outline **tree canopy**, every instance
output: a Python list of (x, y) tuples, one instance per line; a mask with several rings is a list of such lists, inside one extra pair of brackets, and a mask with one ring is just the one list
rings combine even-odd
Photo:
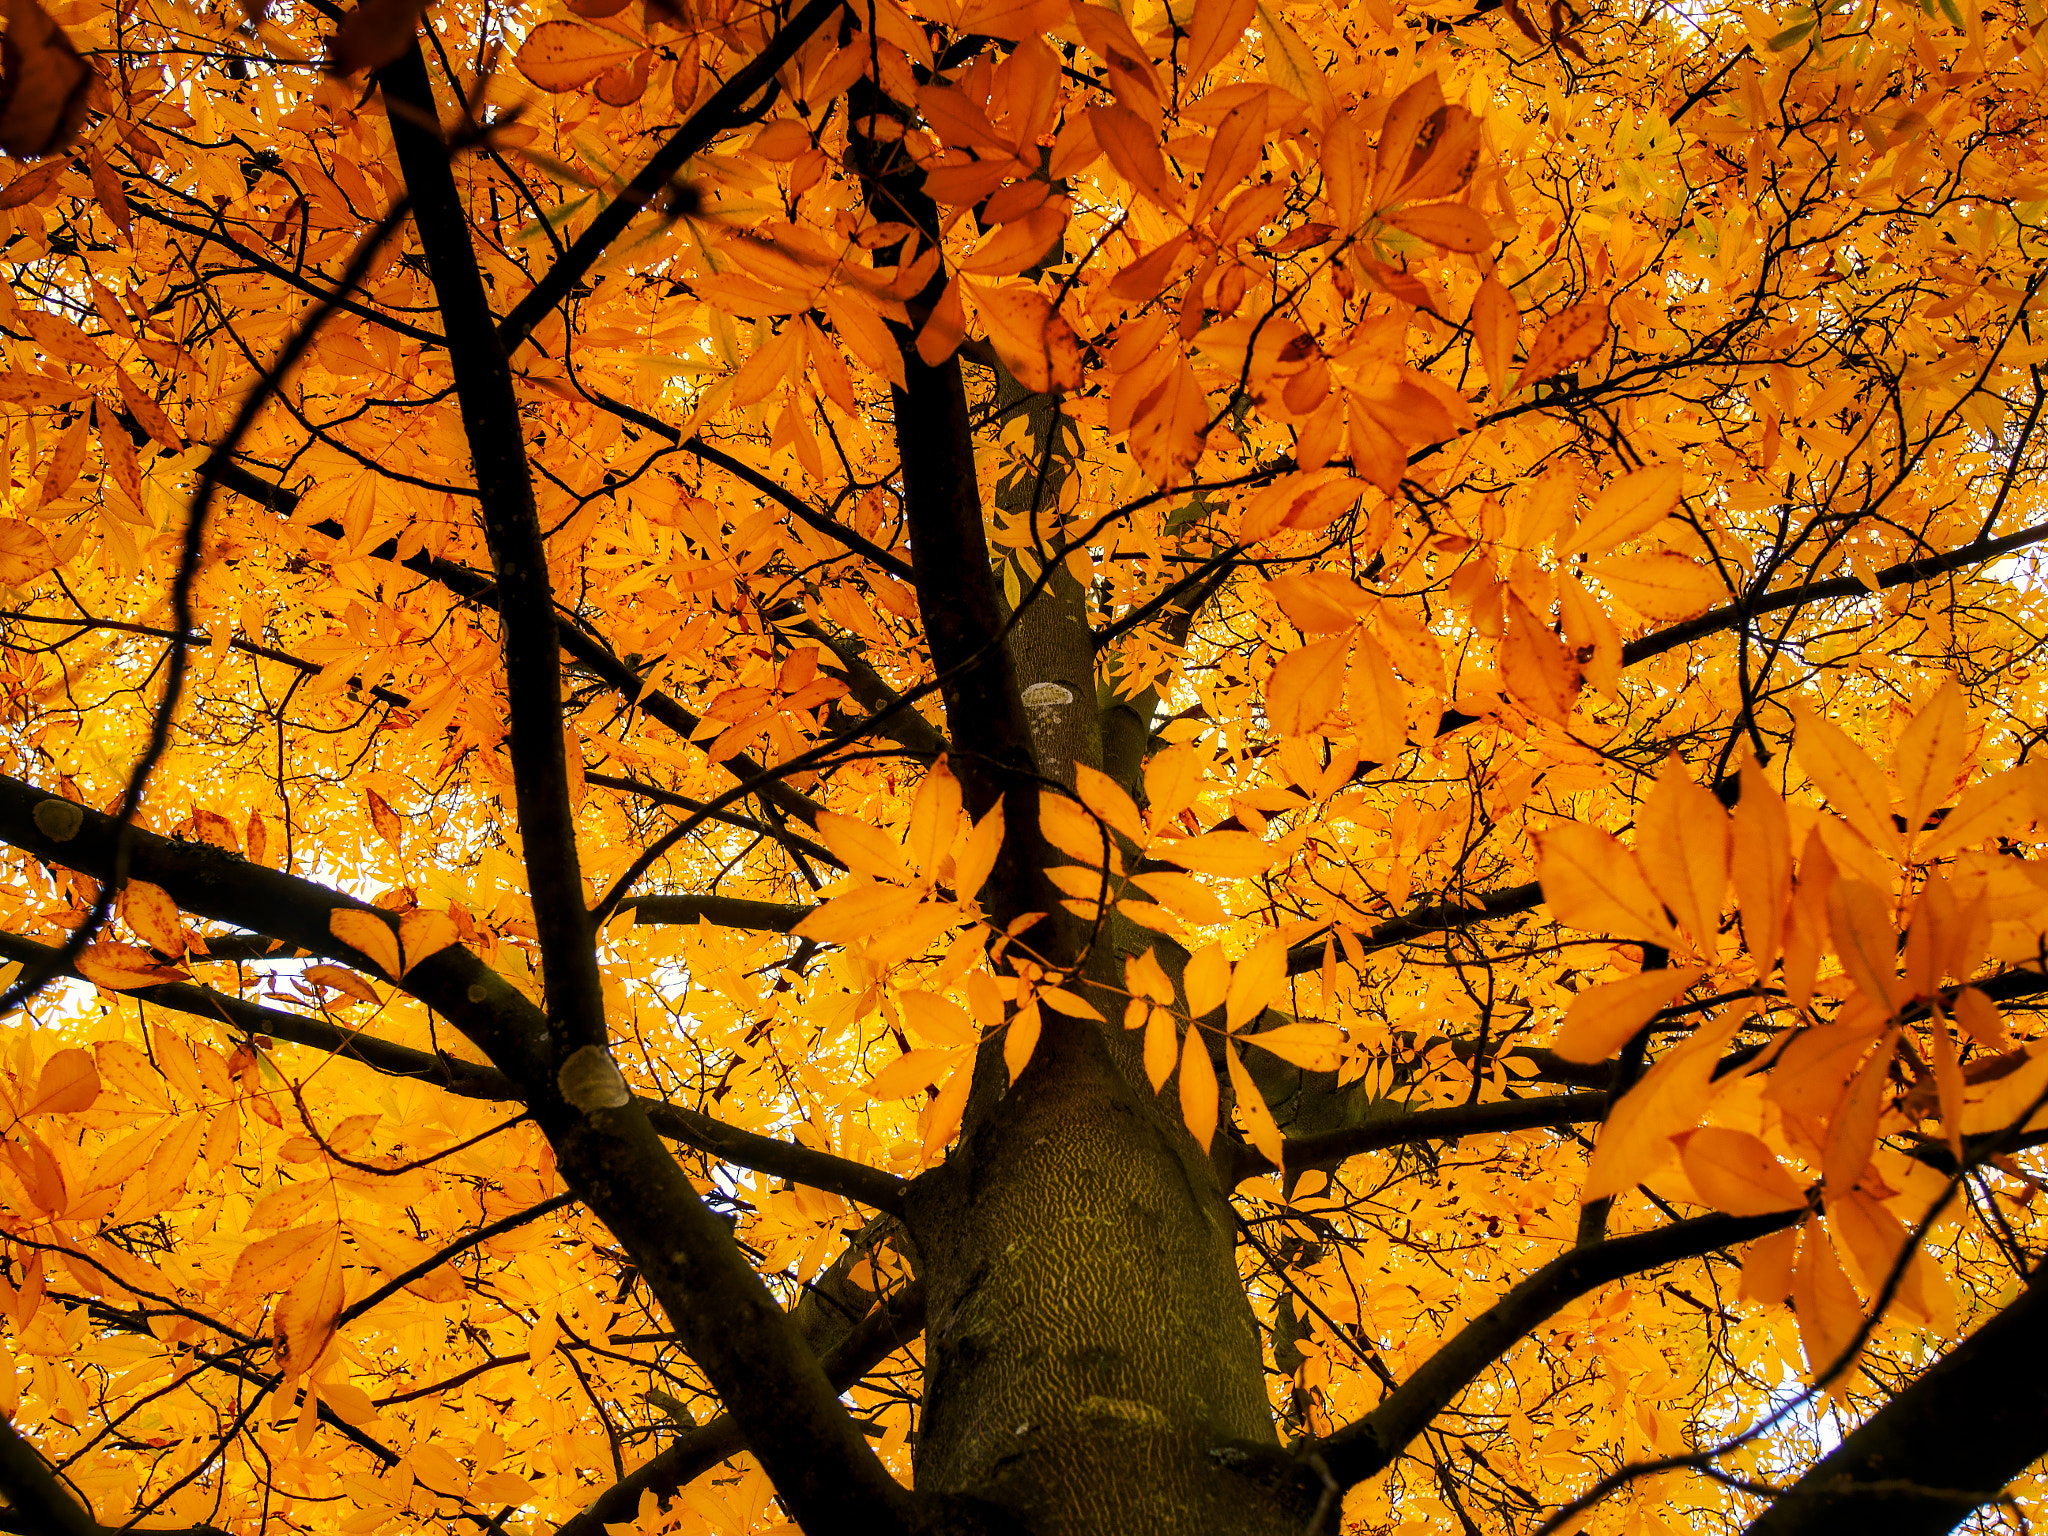
[(0, 958), (0, 1531), (290, 1533), (1483, 1533), (2025, 1529), (2048, 1439), (2041, 1127), (2048, 1126), (2045, 481), (2048, 69), (2034, 5), (1200, 0), (438, 0), (12, 0), (0, 58)]

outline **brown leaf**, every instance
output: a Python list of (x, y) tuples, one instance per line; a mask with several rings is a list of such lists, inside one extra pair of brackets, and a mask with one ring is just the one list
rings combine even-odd
[(347, 16), (330, 43), (326, 69), (331, 75), (344, 76), (366, 69), (376, 69), (398, 58), (414, 38), (428, 0), (366, 0)]
[(19, 158), (33, 158), (62, 151), (73, 142), (86, 117), (93, 74), (65, 34), (35, 0), (8, 0), (9, 27), (0, 40), (0, 151)]
[(515, 65), (530, 82), (545, 91), (562, 92), (583, 88), (610, 70), (630, 65), (646, 51), (633, 41), (616, 33), (561, 20), (545, 21), (528, 34), (515, 56)]
[(89, 173), (96, 196), (103, 210), (125, 241), (132, 244), (132, 214), (121, 179), (98, 149), (92, 149), (86, 156)]
[(1605, 339), (1609, 328), (1608, 306), (1605, 300), (1589, 300), (1573, 306), (1546, 320), (1532, 342), (1520, 383), (1530, 384), (1552, 377), (1591, 357)]

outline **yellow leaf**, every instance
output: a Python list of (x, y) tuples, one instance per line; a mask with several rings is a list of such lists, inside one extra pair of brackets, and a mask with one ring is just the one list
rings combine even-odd
[(1902, 851), (1902, 838), (1893, 819), (1890, 791), (1882, 774), (1864, 751), (1836, 725), (1796, 698), (1789, 705), (1795, 724), (1793, 751), (1802, 769), (1852, 827), (1877, 850), (1896, 856)]
[(227, 1284), (232, 1293), (266, 1295), (285, 1290), (308, 1272), (323, 1250), (331, 1245), (340, 1228), (328, 1221), (290, 1229), (252, 1242), (237, 1257)]
[(922, 1145), (922, 1156), (927, 1163), (933, 1162), (959, 1131), (974, 1073), (974, 1051), (964, 1050), (957, 1053), (953, 1067), (929, 1108)]
[(829, 812), (818, 815), (816, 825), (820, 840), (852, 871), (897, 884), (907, 883), (913, 878), (900, 844), (886, 832), (856, 817)]
[(1705, 974), (1702, 967), (1645, 971), (1613, 982), (1597, 985), (1580, 992), (1570, 1005), (1551, 1050), (1565, 1061), (1591, 1063), (1608, 1059), (1653, 1018)]
[(1262, 935), (1247, 954), (1234, 966), (1226, 995), (1226, 1028), (1233, 1032), (1261, 1014), (1286, 986), (1286, 946), (1277, 932), (1269, 931)]
[(1044, 788), (1039, 795), (1039, 831), (1048, 844), (1091, 869), (1100, 869), (1105, 865), (1105, 829), (1084, 806), (1065, 792)]
[(1018, 1009), (1010, 1020), (1004, 1040), (1004, 1061), (1013, 1084), (1026, 1068), (1035, 1050), (1041, 1031), (1041, 1015), (1036, 1003), (1028, 1003)]
[(1326, 633), (1347, 628), (1376, 607), (1376, 599), (1346, 577), (1331, 571), (1306, 571), (1286, 574), (1266, 583), (1266, 588), (1291, 623), (1306, 634)]
[(903, 1013), (906, 1027), (914, 1036), (940, 1047), (970, 1046), (977, 1042), (979, 1034), (974, 1022), (962, 1007), (930, 991), (914, 990), (898, 993), (896, 999)]
[(1750, 1133), (1722, 1127), (1704, 1127), (1682, 1138), (1681, 1161), (1687, 1177), (1704, 1201), (1718, 1209), (1736, 1216), (1759, 1215), (1798, 1208), (1806, 1203), (1806, 1195), (1764, 1142)]
[(1895, 1028), (1884, 1035), (1875, 1051), (1858, 1068), (1829, 1119), (1822, 1164), (1823, 1179), (1830, 1200), (1854, 1189), (1863, 1176), (1875, 1147), (1890, 1067), (1898, 1036)]
[(1740, 1026), (1742, 1015), (1733, 1009), (1719, 1021), (1704, 1024), (1696, 1035), (1660, 1059), (1610, 1110), (1590, 1158), (1581, 1199), (1588, 1201), (1618, 1194), (1651, 1177), (1671, 1157), (1674, 1136), (1693, 1129), (1711, 1094), (1712, 1074), (1723, 1047)]
[[(432, 1258), (438, 1250), (406, 1234), (382, 1227), (350, 1221), (349, 1233), (357, 1249), (389, 1278), (408, 1272)], [(458, 1301), (466, 1295), (466, 1285), (458, 1271), (445, 1261), (408, 1283), (405, 1291), (436, 1303)]]
[(961, 826), (962, 789), (943, 756), (926, 772), (914, 797), (904, 850), (914, 870), (928, 881), (936, 875), (942, 854), (953, 846)]
[(1342, 701), (1345, 655), (1352, 638), (1347, 634), (1339, 634), (1292, 651), (1275, 666), (1267, 681), (1266, 711), (1275, 731), (1286, 737), (1300, 736), (1318, 731), (1338, 709)]
[(1922, 847), (1918, 856), (1925, 861), (1940, 859), (2000, 837), (2012, 835), (2039, 818), (2047, 800), (2048, 778), (2041, 763), (2033, 762), (1982, 781), (1967, 788)]
[(1133, 994), (1170, 1007), (1175, 1000), (1174, 988), (1164, 969), (1157, 960), (1154, 949), (1149, 948), (1142, 954), (1128, 958), (1125, 963), (1126, 985)]
[(1790, 1293), (1794, 1265), (1800, 1241), (1800, 1229), (1793, 1227), (1758, 1238), (1746, 1248), (1742, 1261), (1739, 1296), (1743, 1300), (1773, 1305), (1783, 1302)]
[(1134, 885), (1185, 921), (1203, 925), (1220, 924), (1229, 921), (1229, 915), (1213, 889), (1195, 876), (1164, 871), (1152, 871), (1131, 877)]
[(334, 937), (369, 960), (389, 977), (397, 978), (403, 971), (399, 939), (388, 918), (381, 913), (349, 908), (335, 908), (330, 913), (329, 928)]
[(1571, 537), (1559, 550), (1560, 559), (1582, 553), (1604, 553), (1654, 527), (1677, 509), (1682, 495), (1683, 471), (1679, 462), (1667, 462), (1638, 469), (1605, 485)]
[(1179, 1069), (1179, 1097), (1184, 1123), (1189, 1132), (1205, 1152), (1210, 1149), (1218, 1123), (1219, 1091), (1213, 1064), (1203, 1044), (1200, 1029), (1191, 1025), (1184, 1033)]
[(1034, 996), (1060, 1013), (1070, 1016), (1092, 1019), (1098, 1022), (1106, 1022), (1101, 1012), (1079, 995), (1060, 987), (1041, 985), (1036, 990)]
[(1182, 982), (1191, 1018), (1202, 1019), (1224, 1003), (1228, 992), (1231, 967), (1220, 944), (1209, 944), (1195, 951), (1184, 969)]
[(1144, 768), (1148, 825), (1156, 831), (1178, 816), (1193, 803), (1201, 782), (1202, 765), (1190, 746), (1176, 745), (1161, 749), (1151, 757)]
[(1160, 1091), (1166, 1079), (1174, 1070), (1179, 1045), (1174, 1014), (1165, 1009), (1156, 1007), (1150, 1010), (1145, 1023), (1143, 1043), (1143, 1060), (1148, 1079), (1155, 1094)]
[(1844, 969), (1860, 990), (1887, 1014), (1895, 1012), (1904, 1000), (1905, 989), (1897, 970), (1898, 936), (1892, 920), (1890, 903), (1864, 880), (1839, 876), (1829, 887), (1827, 901), (1830, 935)]
[(1557, 920), (1569, 926), (1674, 947), (1678, 939), (1633, 853), (1611, 835), (1583, 823), (1566, 823), (1539, 834), (1538, 874), (1546, 901)]
[(1346, 1042), (1342, 1030), (1332, 1025), (1291, 1021), (1263, 1031), (1239, 1036), (1243, 1041), (1260, 1047), (1307, 1071), (1334, 1071), (1341, 1063)]
[(1284, 1162), (1283, 1138), (1269, 1109), (1242, 1063), (1235, 1043), (1226, 1044), (1226, 1065), (1234, 1096), (1234, 1111), (1244, 1128), (1248, 1140), (1276, 1168)]
[(399, 937), (405, 967), (408, 972), (427, 958), (458, 943), (460, 936), (452, 918), (446, 913), (420, 908), (405, 913), (400, 917)]
[(274, 1323), (286, 1343), (288, 1378), (311, 1369), (333, 1335), (334, 1326), (345, 1300), (338, 1227), (327, 1226), (324, 1239), (313, 1246), (307, 1270), (283, 1292), (275, 1310)]
[(1075, 765), (1076, 788), (1083, 803), (1098, 817), (1118, 833), (1142, 848), (1148, 840), (1142, 815), (1128, 794), (1111, 777), (1084, 763)]
[(1252, 833), (1219, 829), (1180, 841), (1168, 843), (1156, 851), (1161, 856), (1194, 872), (1223, 877), (1250, 878), (1264, 873), (1273, 866), (1277, 850)]
[(954, 1051), (942, 1049), (913, 1049), (900, 1055), (876, 1074), (864, 1087), (869, 1099), (889, 1101), (909, 1097), (938, 1082), (944, 1074), (945, 1065), (952, 1059)]
[(35, 1092), (21, 1112), (24, 1116), (51, 1113), (77, 1113), (90, 1109), (98, 1098), (101, 1090), (99, 1074), (91, 1052), (78, 1048), (66, 1048), (54, 1052), (44, 1063), (37, 1079)]
[(1589, 571), (1619, 599), (1644, 617), (1659, 621), (1675, 621), (1694, 617), (1729, 597), (1725, 581), (1716, 570), (1672, 549), (1605, 558), (1592, 564)]
[(327, 964), (315, 964), (305, 968), (301, 975), (304, 980), (315, 985), (332, 988), (374, 1006), (382, 1001), (378, 993), (361, 977), (344, 967)]
[(1862, 1308), (1817, 1218), (1806, 1223), (1792, 1277), (1791, 1294), (1810, 1377), (1816, 1377), (1842, 1359), (1862, 1324)]
[(971, 903), (978, 897), (998, 857), (1004, 837), (1005, 827), (1003, 806), (1000, 800), (975, 823), (955, 861), (955, 894), (960, 901)]
[(1740, 770), (1741, 796), (1730, 818), (1731, 843), (1730, 872), (1743, 933), (1755, 975), (1760, 979), (1769, 977), (1779, 952), (1791, 889), (1790, 826), (1784, 802), (1770, 786), (1762, 769), (1751, 756)]
[(1635, 854), (1654, 892), (1674, 915), (1700, 955), (1712, 961), (1718, 950), (1720, 915), (1728, 881), (1729, 847), (1728, 818), (1714, 795), (1691, 780), (1676, 754), (1668, 758), (1639, 811)]
[(879, 932), (909, 919), (923, 902), (919, 891), (886, 884), (871, 884), (831, 899), (802, 919), (791, 931), (794, 936), (830, 943), (854, 944), (872, 937)]
[[(1852, 1282), (1872, 1303), (1904, 1256), (1910, 1234), (1898, 1219), (1866, 1194), (1852, 1193), (1828, 1198), (1826, 1216), (1829, 1233)], [(1922, 1325), (1934, 1320), (1923, 1281), (1922, 1255), (1916, 1253), (1906, 1259), (1892, 1302), (1909, 1319)]]
[(1968, 752), (1968, 723), (1963, 692), (1953, 677), (1946, 678), (1901, 734), (1890, 763), (1903, 811), (1907, 836), (1917, 835), (1933, 810), (1944, 802), (1963, 772)]

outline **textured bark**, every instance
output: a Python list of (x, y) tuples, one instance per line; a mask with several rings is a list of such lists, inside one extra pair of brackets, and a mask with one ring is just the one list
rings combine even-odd
[(1320, 1481), (1279, 1450), (1265, 1393), (1258, 1332), (1233, 1259), (1234, 1221), (1209, 1166), (1115, 1066), (1093, 1026), (1065, 1021), (1049, 1025), (1025, 1074), (943, 1168), (913, 1187), (907, 1213), (927, 1291), (926, 1411), (917, 1451), (918, 1487), (975, 1494), (1012, 1512), (1030, 1532), (1064, 1536), (1185, 1532), (1301, 1532), (1316, 1505)]

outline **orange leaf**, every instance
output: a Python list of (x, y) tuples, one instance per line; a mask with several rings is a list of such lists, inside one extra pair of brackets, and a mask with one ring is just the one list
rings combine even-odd
[(33, 1096), (22, 1111), (23, 1115), (82, 1112), (92, 1107), (100, 1092), (100, 1079), (91, 1052), (77, 1048), (66, 1048), (56, 1052), (43, 1064)]
[(382, 913), (350, 908), (337, 908), (330, 911), (329, 930), (334, 937), (369, 960), (387, 976), (394, 978), (402, 974), (403, 967), (399, 939), (388, 917)]
[(1559, 724), (1567, 722), (1580, 689), (1581, 671), (1553, 632), (1516, 592), (1507, 595), (1507, 625), (1501, 648), (1501, 677), (1507, 693), (1532, 714)]
[(1275, 1167), (1279, 1167), (1285, 1158), (1283, 1138), (1271, 1112), (1242, 1063), (1235, 1042), (1226, 1045), (1226, 1065), (1235, 1100), (1234, 1113), (1244, 1127), (1247, 1140)]
[(1675, 947), (1677, 937), (1633, 853), (1608, 833), (1581, 823), (1566, 823), (1539, 834), (1538, 874), (1546, 901), (1557, 920), (1569, 926)]
[(173, 956), (183, 956), (187, 948), (187, 941), (177, 906), (162, 888), (141, 880), (130, 880), (121, 897), (122, 915), (129, 926), (152, 948), (161, 953)]
[(1520, 326), (1520, 314), (1511, 293), (1496, 277), (1489, 276), (1480, 285), (1471, 306), (1470, 325), (1494, 399), (1498, 403), (1506, 398), (1513, 374), (1513, 359)]
[(1762, 769), (1751, 756), (1740, 770), (1741, 795), (1730, 819), (1731, 831), (1730, 871), (1744, 937), (1756, 976), (1769, 976), (1779, 951), (1791, 884), (1790, 828), (1784, 802), (1771, 787)]
[(304, 980), (315, 985), (332, 988), (374, 1006), (383, 1000), (370, 984), (352, 971), (342, 966), (325, 964), (307, 966), (301, 974)]
[(1611, 1108), (1588, 1163), (1582, 1199), (1588, 1201), (1618, 1194), (1652, 1177), (1671, 1155), (1675, 1137), (1694, 1128), (1712, 1093), (1712, 1074), (1723, 1047), (1740, 1026), (1742, 1014), (1733, 1009), (1718, 1022), (1703, 1025), (1699, 1033), (1655, 1063), (1646, 1075)]
[(1806, 1195), (1764, 1142), (1747, 1132), (1721, 1127), (1705, 1127), (1683, 1138), (1681, 1163), (1694, 1188), (1709, 1205), (1735, 1216), (1758, 1215), (1799, 1208), (1806, 1203)]
[(458, 943), (460, 935), (452, 918), (447, 913), (415, 908), (401, 917), (399, 935), (404, 967), (407, 972), (429, 957)]
[(1579, 991), (1568, 1008), (1552, 1050), (1563, 1061), (1593, 1063), (1607, 1059), (1705, 973), (1701, 967), (1644, 971), (1632, 976)]
[(1676, 755), (1668, 758), (1637, 817), (1636, 854), (1653, 890), (1673, 914), (1700, 954), (1711, 960), (1718, 951), (1720, 915), (1728, 879), (1729, 843), (1728, 818), (1713, 794), (1691, 781)]
[(642, 46), (619, 34), (562, 20), (544, 21), (528, 34), (515, 55), (514, 65), (534, 85), (545, 91), (558, 92), (580, 89), (612, 69), (631, 64), (642, 51)]
[(1256, 0), (1196, 0), (1187, 66), (1190, 79), (1199, 81), (1234, 48), (1253, 18)]
[(1486, 218), (1468, 205), (1445, 202), (1413, 205), (1387, 211), (1382, 216), (1384, 222), (1443, 249), (1464, 253), (1482, 251), (1496, 242)]
[(189, 980), (188, 973), (175, 967), (161, 964), (143, 947), (97, 939), (77, 957), (76, 967), (80, 974), (97, 985), (116, 991), (132, 990), (162, 982)]
[(1726, 582), (1716, 570), (1672, 549), (1605, 558), (1591, 566), (1591, 573), (1623, 602), (1646, 618), (1659, 621), (1677, 621), (1698, 615), (1729, 596)]
[(1838, 726), (1797, 698), (1788, 705), (1795, 724), (1793, 751), (1800, 766), (1854, 830), (1879, 851), (1897, 856), (1904, 842), (1893, 819), (1891, 794), (1885, 779), (1869, 756)]
[(1608, 551), (1652, 528), (1679, 507), (1683, 484), (1683, 467), (1674, 461), (1644, 467), (1607, 483), (1571, 537), (1559, 548), (1560, 559), (1576, 554)]
[(1344, 660), (1352, 638), (1347, 634), (1338, 634), (1291, 652), (1275, 666), (1267, 681), (1266, 710), (1274, 730), (1283, 736), (1299, 736), (1318, 731), (1341, 705), (1344, 680)]
[(1605, 300), (1591, 300), (1573, 306), (1547, 319), (1539, 329), (1531, 344), (1520, 379), (1521, 384), (1536, 383), (1561, 373), (1592, 357), (1606, 338), (1609, 327), (1608, 307)]

